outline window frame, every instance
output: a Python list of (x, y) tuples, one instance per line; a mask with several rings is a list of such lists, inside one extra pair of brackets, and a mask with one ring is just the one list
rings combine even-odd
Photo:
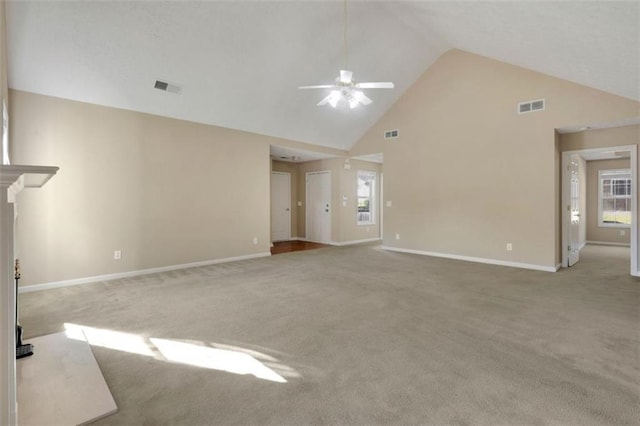
[[(378, 180), (377, 172), (369, 170), (357, 170), (356, 177), (356, 201), (355, 205), (356, 213), (356, 226), (370, 226), (376, 224), (377, 211), (376, 206), (376, 200), (377, 178)], [(365, 198), (358, 195), (358, 188), (361, 174), (363, 175), (367, 175), (372, 178), (372, 183), (369, 196), (367, 197), (369, 201), (369, 210), (370, 216), (369, 220), (360, 220), (359, 204), (361, 198)]]
[[(630, 169), (612, 169), (604, 170), (598, 170), (598, 227), (609, 228), (631, 228), (631, 224), (605, 222), (603, 219), (603, 212), (604, 214), (603, 204), (605, 199), (604, 194), (604, 187), (603, 183), (604, 179), (623, 179), (631, 181), (632, 177)], [(613, 195), (613, 189), (611, 197), (607, 197), (607, 199), (627, 199), (630, 205), (632, 202), (632, 194), (621, 196)], [(630, 185), (632, 191), (634, 185)], [(633, 207), (630, 207), (630, 212), (631, 210)]]

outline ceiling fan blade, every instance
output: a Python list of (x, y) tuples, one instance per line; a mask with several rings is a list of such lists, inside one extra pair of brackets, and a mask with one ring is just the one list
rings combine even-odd
[(370, 89), (376, 88), (391, 89), (395, 87), (394, 83), (390, 82), (365, 82), (361, 83), (357, 83), (356, 86), (357, 88)]
[(352, 82), (352, 75), (353, 75), (352, 71), (344, 70), (340, 70), (340, 82), (343, 83), (348, 84)]
[(309, 86), (300, 86), (297, 88), (302, 89), (316, 89), (331, 88), (334, 86), (332, 85), (313, 85)]
[(321, 100), (318, 104), (317, 102), (317, 106), (322, 106), (328, 103), (332, 96), (331, 94)]

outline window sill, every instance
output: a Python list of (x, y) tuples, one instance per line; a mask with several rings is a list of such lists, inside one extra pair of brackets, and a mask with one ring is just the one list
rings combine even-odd
[(375, 222), (359, 222), (358, 221), (357, 226), (371, 226), (375, 225)]
[(628, 224), (618, 224), (610, 223), (612, 224), (606, 223), (599, 223), (598, 226), (600, 228), (621, 228), (630, 229), (632, 225)]

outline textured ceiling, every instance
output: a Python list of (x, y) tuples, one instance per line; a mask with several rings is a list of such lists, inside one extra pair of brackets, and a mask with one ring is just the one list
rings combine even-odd
[[(321, 90), (297, 90), (298, 85), (332, 83), (343, 63), (342, 32), (343, 28), (342, 1), (249, 1), (191, 2), (7, 1), (9, 86), (16, 89), (231, 128), (348, 150), (443, 52), (455, 47), (631, 98), (640, 100), (640, 2), (416, 2), (350, 1), (348, 17), (348, 66), (357, 81), (394, 81), (396, 89), (366, 91), (374, 104), (352, 110), (338, 110), (314, 105), (327, 94)], [(183, 85), (182, 93), (177, 95), (152, 89), (156, 78)]]

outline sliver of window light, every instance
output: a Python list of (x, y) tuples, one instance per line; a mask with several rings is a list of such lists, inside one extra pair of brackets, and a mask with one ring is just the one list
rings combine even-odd
[(5, 99), (3, 101), (3, 110), (2, 114), (3, 118), (3, 122), (2, 145), (2, 151), (3, 155), (2, 164), (5, 165), (9, 165), (10, 163), (9, 155), (8, 136), (8, 126), (9, 128), (8, 119), (8, 113)]

